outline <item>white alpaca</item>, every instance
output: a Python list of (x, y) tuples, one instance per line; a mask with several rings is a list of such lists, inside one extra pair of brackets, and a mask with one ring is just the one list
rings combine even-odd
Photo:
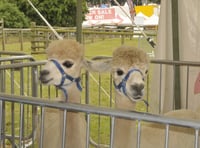
[[(149, 60), (147, 54), (143, 51), (134, 47), (130, 47), (122, 46), (114, 51), (112, 59), (100, 57), (101, 61), (100, 62), (96, 61), (95, 67), (97, 71), (102, 72), (111, 70), (113, 77), (116, 90), (115, 96), (116, 102), (115, 101), (116, 108), (124, 109), (129, 110), (135, 110), (136, 101), (144, 100), (142, 99), (144, 88), (144, 83), (146, 72), (147, 74)], [(136, 138), (137, 140), (136, 131), (136, 121), (116, 118), (115, 122), (114, 133), (114, 139), (113, 148), (131, 148), (136, 147)], [(165, 141), (165, 126), (161, 126), (154, 123), (150, 124), (146, 124), (142, 125), (141, 134), (141, 148), (159, 148), (164, 147)], [(169, 135), (170, 136), (169, 143), (169, 148), (175, 148), (179, 147), (184, 148), (190, 148), (194, 147), (194, 131), (191, 131), (191, 129), (180, 127), (171, 127)], [(187, 110), (182, 110), (178, 111), (172, 111), (164, 115), (166, 116), (186, 119), (190, 119), (199, 120), (200, 116), (197, 112)]]
[[(66, 103), (70, 102), (71, 103), (80, 103), (81, 92), (80, 79), (81, 68), (87, 64), (87, 62), (84, 58), (84, 50), (82, 46), (78, 42), (71, 40), (59, 40), (51, 43), (47, 49), (48, 62), (44, 66), (40, 73), (40, 80), (43, 84), (50, 85), (54, 85), (61, 89), (63, 93), (62, 97), (54, 101)], [(62, 146), (63, 122), (63, 111), (58, 109), (46, 108), (45, 109), (44, 131), (43, 144), (43, 148), (59, 148)], [(86, 148), (86, 123), (84, 114), (82, 114), (77, 112), (73, 112), (67, 111), (66, 136), (66, 142), (65, 147), (70, 148)]]

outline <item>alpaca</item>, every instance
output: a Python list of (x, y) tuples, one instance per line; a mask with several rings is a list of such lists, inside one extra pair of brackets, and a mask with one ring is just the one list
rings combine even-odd
[[(98, 61), (94, 64), (94, 68), (96, 68), (96, 71), (101, 72), (111, 71), (112, 72), (115, 89), (115, 108), (135, 111), (135, 106), (137, 101), (143, 100), (142, 97), (144, 93), (144, 83), (145, 77), (148, 71), (148, 66), (149, 60), (147, 54), (142, 50), (138, 49), (134, 47), (124, 46), (122, 46), (118, 48), (113, 52), (113, 56), (112, 58), (106, 57), (108, 58), (101, 57), (97, 58), (93, 58), (93, 60), (95, 60), (99, 59), (104, 60), (98, 63)], [(126, 148), (133, 147), (133, 146), (135, 142), (132, 137), (134, 137), (135, 123), (134, 121), (118, 118), (115, 119), (114, 134), (114, 140), (113, 147), (116, 148), (122, 148), (122, 147)]]
[[(113, 53), (113, 57), (111, 58), (105, 57), (107, 58), (99, 57), (93, 60), (101, 59), (101, 61), (95, 61), (95, 71), (102, 72), (111, 71), (113, 75), (113, 79), (115, 88), (115, 100), (116, 98), (115, 106), (116, 108), (130, 110), (135, 110), (135, 106), (137, 101), (141, 101), (143, 96), (145, 75), (147, 74), (149, 61), (147, 54), (141, 50), (134, 47), (129, 47), (123, 46), (116, 49)], [(136, 147), (136, 138), (137, 140), (136, 131), (136, 127), (137, 123), (133, 120), (128, 120), (120, 118), (115, 119), (114, 133), (114, 137), (113, 148), (120, 148), (124, 147), (127, 148), (131, 148)], [(141, 130), (141, 139), (140, 148), (159, 148), (164, 147), (165, 141), (165, 127), (155, 123), (143, 123)], [(176, 127), (172, 126), (170, 129), (170, 137), (169, 148), (178, 148), (176, 147), (187, 148), (194, 147), (194, 130), (187, 128), (180, 127)], [(200, 117), (200, 113), (188, 110), (176, 110), (165, 114), (164, 116), (171, 117), (194, 120), (199, 121)]]
[[(150, 148), (160, 148), (165, 146), (165, 132), (166, 126), (161, 124), (151, 123), (144, 123), (146, 124), (142, 125), (141, 132), (141, 136), (140, 147), (143, 148), (149, 147)], [(174, 126), (171, 125), (169, 128), (169, 138), (168, 147), (171, 148), (175, 148), (179, 147), (184, 148), (190, 148), (195, 147), (195, 130), (191, 128), (182, 127)], [(174, 110), (164, 114), (164, 116), (172, 118), (182, 119), (187, 120), (199, 122), (200, 120), (200, 116), (199, 112), (186, 109), (182, 109), (178, 110)], [(200, 142), (200, 139), (197, 140)]]
[[(82, 46), (78, 42), (71, 40), (64, 40), (58, 40), (51, 43), (47, 49), (48, 62), (44, 66), (40, 72), (40, 76), (39, 78), (41, 82), (46, 85), (54, 85), (58, 88), (62, 90), (62, 97), (55, 100), (61, 102), (66, 103), (70, 102), (71, 103), (80, 103), (80, 90), (81, 92), (80, 78), (81, 68), (88, 64), (84, 57), (84, 50)], [(49, 108), (45, 108), (44, 118), (44, 125), (43, 148), (57, 148), (61, 147), (62, 143), (62, 133), (65, 131), (62, 131), (63, 125), (63, 110)], [(65, 147), (72, 148), (86, 148), (86, 122), (84, 114), (76, 112), (67, 111), (66, 136), (66, 142)]]
[[(144, 93), (144, 83), (145, 77), (148, 71), (148, 66), (149, 60), (147, 54), (142, 50), (140, 50), (134, 47), (129, 47), (123, 46), (119, 48), (118, 48), (113, 52), (112, 65), (112, 71), (115, 88), (115, 101), (116, 99), (115, 106), (116, 108), (130, 110), (135, 110), (135, 106), (137, 101), (142, 100), (142, 97)], [(121, 147), (131, 148), (135, 144), (135, 140), (133, 140), (135, 128), (135, 121), (128, 120), (119, 118), (116, 118), (115, 122), (114, 133), (114, 142), (113, 144), (114, 148), (123, 148)]]

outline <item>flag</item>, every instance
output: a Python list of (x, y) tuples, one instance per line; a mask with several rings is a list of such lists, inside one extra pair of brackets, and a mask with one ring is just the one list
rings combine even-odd
[(129, 10), (131, 18), (134, 20), (135, 12), (134, 4), (132, 0), (127, 0), (127, 3), (129, 7)]
[(194, 94), (196, 94), (200, 93), (200, 73), (199, 73), (195, 82), (194, 90)]

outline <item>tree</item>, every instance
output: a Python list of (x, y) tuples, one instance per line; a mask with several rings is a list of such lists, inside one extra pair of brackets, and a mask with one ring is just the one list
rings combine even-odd
[(29, 24), (29, 20), (28, 17), (25, 16), (23, 12), (21, 12), (15, 4), (13, 4), (6, 2), (2, 2), (1, 0), (0, 5), (0, 15), (4, 20), (4, 26), (8, 28), (23, 28), (28, 27), (30, 23)]
[[(75, 26), (76, 24), (76, 4), (77, 0), (31, 0), (34, 5), (49, 23), (53, 26)], [(14, 3), (15, 3), (23, 13), (31, 19), (29, 20), (36, 22), (37, 25), (46, 25), (36, 12), (33, 9), (26, 0), (8, 0), (9, 2)], [(83, 20), (85, 16), (85, 14), (87, 11), (85, 0), (83, 0)]]

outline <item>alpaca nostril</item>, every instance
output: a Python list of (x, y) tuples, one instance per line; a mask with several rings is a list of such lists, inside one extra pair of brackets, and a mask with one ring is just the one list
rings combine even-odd
[(131, 85), (131, 89), (136, 90), (134, 91), (141, 92), (144, 88), (144, 84), (133, 84), (135, 85)]
[(46, 77), (50, 72), (47, 70), (42, 70), (40, 71), (39, 80), (43, 82), (44, 81), (46, 81)]

